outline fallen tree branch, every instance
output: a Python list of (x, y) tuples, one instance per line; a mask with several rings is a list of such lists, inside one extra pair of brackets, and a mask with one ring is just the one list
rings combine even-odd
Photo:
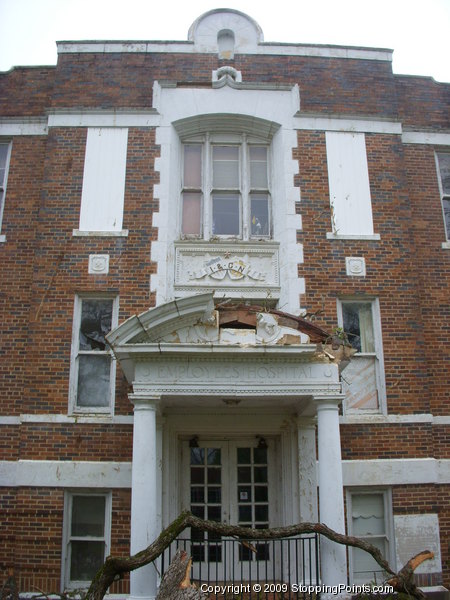
[[(317, 533), (337, 543), (362, 549), (370, 554), (386, 573), (392, 576), (390, 580), (395, 591), (408, 593), (418, 599), (422, 600), (426, 597), (415, 585), (413, 581), (413, 570), (421, 563), (410, 562), (415, 561), (417, 557), (412, 558), (398, 574), (394, 571), (383, 557), (379, 549), (367, 542), (358, 538), (338, 533), (321, 523), (302, 523), (290, 526), (267, 529), (251, 529), (244, 527), (199, 519), (186, 510), (178, 516), (167, 528), (163, 530), (156, 540), (145, 549), (130, 557), (117, 557), (109, 556), (94, 578), (84, 600), (102, 600), (107, 590), (115, 580), (120, 579), (124, 574), (144, 566), (156, 560), (164, 551), (186, 528), (190, 527), (224, 536), (230, 536), (254, 540), (287, 538), (302, 534)], [(424, 560), (433, 557), (432, 553), (425, 551), (428, 555)]]

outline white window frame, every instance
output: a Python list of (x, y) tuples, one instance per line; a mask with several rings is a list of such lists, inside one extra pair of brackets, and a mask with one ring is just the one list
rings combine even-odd
[[(374, 344), (375, 352), (371, 353), (356, 353), (356, 356), (374, 357), (375, 361), (375, 371), (379, 408), (375, 411), (378, 414), (387, 414), (387, 405), (383, 348), (380, 309), (379, 299), (370, 297), (355, 296), (351, 297), (342, 297), (337, 300), (337, 310), (338, 326), (343, 328), (343, 304), (348, 303), (371, 304)], [(343, 407), (344, 415), (351, 413), (351, 414), (367, 412), (375, 412), (371, 409), (348, 409), (344, 400)], [(342, 376), (345, 377), (345, 369)]]
[[(189, 137), (181, 140), (181, 154), (179, 224), (178, 230), (182, 239), (202, 239), (207, 240), (218, 238), (222, 240), (235, 239), (246, 241), (273, 240), (273, 230), (271, 169), (272, 163), (270, 143), (265, 139), (245, 134), (235, 134), (207, 133), (199, 136)], [(232, 188), (213, 188), (213, 146), (239, 146), (239, 190)], [(234, 193), (238, 191), (240, 206), (239, 213), (239, 234), (214, 234), (212, 221), (213, 209), (213, 193), (230, 192)], [(184, 160), (184, 145), (202, 145), (201, 182), (202, 188), (199, 190), (183, 186)], [(201, 193), (201, 219), (200, 234), (182, 234), (182, 228), (183, 192), (193, 192)], [(268, 202), (269, 231), (267, 235), (256, 236), (251, 234), (251, 193), (258, 194), (267, 194)], [(267, 150), (267, 188), (251, 188), (250, 181), (250, 153), (248, 149), (252, 146), (264, 146)]]
[[(5, 175), (3, 181), (4, 182), (0, 182), (0, 233), (2, 229), (3, 216), (6, 198), (7, 183), (9, 170), (12, 147), (12, 141), (0, 139), (0, 144), (8, 146), (5, 164)], [(6, 236), (0, 234), (0, 242), (6, 242)]]
[[(385, 557), (388, 563), (395, 568), (395, 546), (392, 501), (392, 492), (390, 488), (346, 488), (346, 502), (347, 524), (348, 535), (353, 536), (353, 521), (352, 498), (355, 495), (383, 495), (385, 531), (386, 544), (387, 546)], [(361, 579), (355, 578), (353, 562), (353, 549), (349, 547), (349, 571), (350, 583), (358, 584), (371, 582), (373, 578), (368, 581)], [(370, 543), (372, 536), (358, 536), (358, 538)], [(372, 537), (376, 538), (384, 537), (380, 535)], [(376, 582), (381, 584), (381, 581)]]
[[(114, 410), (115, 388), (116, 362), (112, 354), (111, 350), (101, 351), (79, 351), (79, 335), (81, 323), (81, 318), (82, 304), (83, 300), (112, 300), (113, 304), (112, 311), (112, 329), (118, 325), (119, 300), (118, 296), (110, 294), (86, 294), (76, 294), (74, 302), (74, 313), (72, 337), (71, 359), (71, 363), (69, 385), (69, 414), (113, 414)], [(108, 355), (111, 357), (110, 364), (110, 385), (108, 406), (78, 406), (77, 402), (78, 390), (78, 384), (79, 356), (90, 354), (95, 356)]]
[[(74, 496), (99, 497), (105, 497), (105, 509), (104, 532), (103, 536), (105, 547), (104, 554), (104, 558), (110, 555), (111, 539), (111, 524), (112, 502), (112, 495), (110, 491), (94, 491), (80, 489), (75, 491), (65, 491), (64, 497), (63, 545), (61, 567), (61, 591), (68, 589), (81, 589), (86, 588), (90, 585), (90, 581), (70, 581), (71, 545), (71, 541), (76, 537), (71, 535), (72, 513), (72, 504)], [(101, 541), (102, 537), (91, 538), (86, 536), (77, 538), (87, 541)]]
[(439, 189), (441, 198), (441, 205), (443, 221), (444, 229), (444, 233), (446, 237), (446, 244), (450, 247), (450, 224), (448, 229), (447, 224), (444, 205), (444, 200), (448, 200), (450, 204), (450, 195), (444, 193), (444, 187), (443, 189), (442, 179), (439, 160), (438, 156), (444, 154), (450, 155), (450, 151), (435, 151), (435, 157), (437, 173)]

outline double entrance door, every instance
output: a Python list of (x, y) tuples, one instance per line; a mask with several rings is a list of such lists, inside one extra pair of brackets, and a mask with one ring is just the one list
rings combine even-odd
[[(182, 455), (182, 472), (184, 476), (184, 508), (189, 508), (194, 515), (205, 519), (259, 529), (267, 528), (277, 521), (276, 510), (276, 491), (278, 487), (275, 460), (275, 441), (270, 439), (254, 438), (228, 441), (210, 440), (183, 442)], [(190, 551), (194, 567), (194, 578), (199, 579), (211, 578), (221, 581), (240, 580), (253, 580), (264, 576), (265, 572), (273, 573), (274, 568), (271, 544), (263, 542), (244, 542), (193, 529), (191, 533)]]

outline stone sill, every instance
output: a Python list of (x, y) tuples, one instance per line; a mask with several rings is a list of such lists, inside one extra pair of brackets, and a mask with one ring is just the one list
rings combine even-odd
[(77, 229), (73, 229), (73, 237), (128, 237), (129, 231), (126, 229), (118, 231), (86, 231)]
[(351, 240), (374, 241), (380, 241), (380, 234), (338, 234), (331, 232), (327, 232), (326, 238), (330, 240)]

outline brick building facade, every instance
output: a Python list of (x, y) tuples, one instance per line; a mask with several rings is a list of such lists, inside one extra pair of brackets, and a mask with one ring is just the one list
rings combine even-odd
[[(449, 87), (430, 78), (393, 75), (390, 50), (264, 43), (261, 28), (247, 15), (226, 9), (207, 13), (196, 19), (185, 42), (60, 42), (57, 67), (19, 67), (0, 74), (1, 432), (1, 571), (13, 567), (22, 592), (83, 587), (107, 554), (123, 555), (140, 550), (185, 507), (200, 516), (258, 527), (320, 520), (337, 529), (372, 539), (397, 569), (416, 552), (429, 547), (436, 556), (417, 570), (422, 586), (449, 585), (450, 470), (448, 366), (449, 354), (450, 150)], [(321, 541), (322, 582), (359, 582), (381, 578), (377, 566), (357, 551), (346, 553)], [(111, 593), (154, 599), (158, 576), (152, 565), (113, 586)], [(331, 331), (343, 326), (357, 352), (346, 368), (320, 346), (320, 330)], [(228, 578), (224, 552), (213, 540), (194, 538), (190, 548), (199, 565), (215, 559), (221, 581)], [(287, 580), (293, 567), (271, 553), (265, 555), (277, 580)], [(247, 562), (246, 578), (254, 577), (259, 557)], [(295, 317), (316, 312), (312, 329)]]

